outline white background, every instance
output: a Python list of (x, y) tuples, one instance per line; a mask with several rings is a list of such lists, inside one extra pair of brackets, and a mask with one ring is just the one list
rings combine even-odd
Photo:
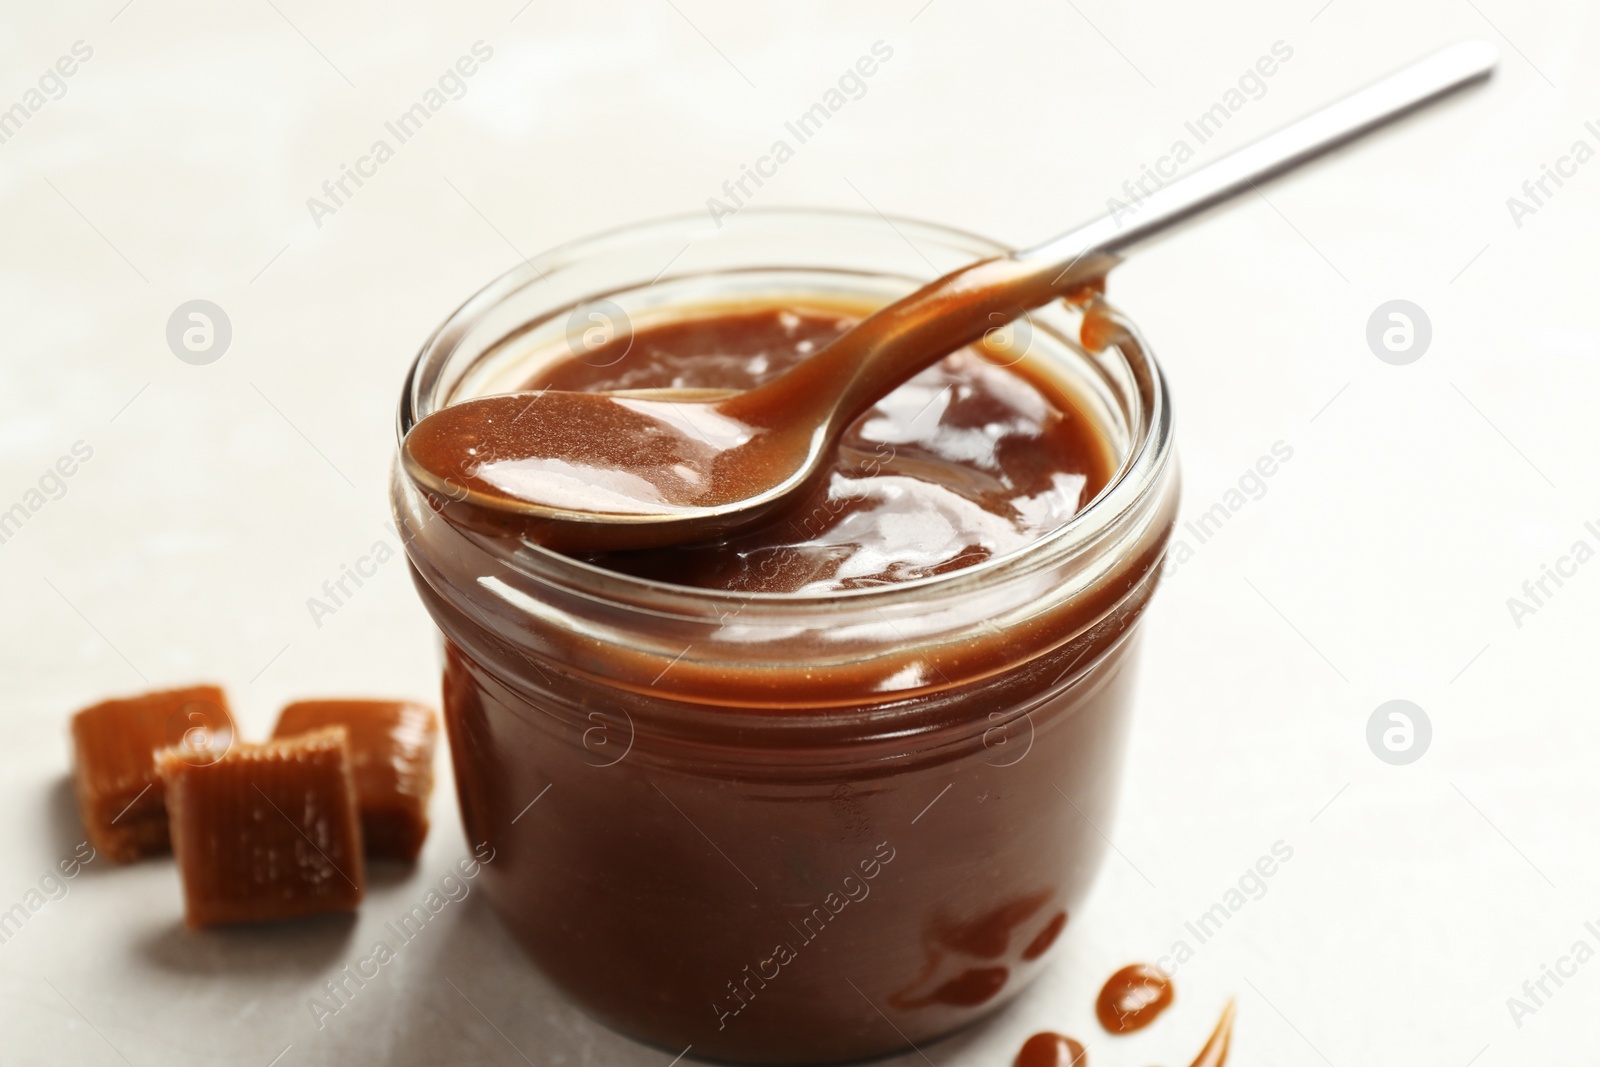
[[(1600, 1045), (1600, 961), (1586, 965), (1518, 1028), (1505, 1003), (1600, 921), (1595, 628), (1600, 562), (1587, 564), (1519, 628), (1505, 603), (1600, 519), (1594, 463), (1600, 162), (1589, 163), (1517, 227), (1505, 202), (1581, 138), (1600, 149), (1596, 9), (1573, 0), (1255, 0), (1214, 4), (912, 0), (762, 6), (687, 0), (585, 5), (500, 0), (415, 4), (152, 0), (10, 3), (0, 28), (0, 107), (8, 106), (79, 39), (94, 55), (0, 152), (0, 510), (81, 439), (94, 456), (0, 551), (0, 651), (7, 733), (0, 747), (0, 909), (17, 901), (82, 838), (66, 784), (68, 715), (103, 696), (207, 679), (229, 687), (247, 736), (263, 736), (286, 698), (352, 692), (436, 698), (435, 639), (398, 559), (318, 628), (305, 601), (388, 533), (385, 489), (400, 376), (431, 327), (489, 278), (558, 241), (703, 205), (881, 38), (894, 58), (755, 198), (759, 205), (825, 205), (925, 218), (1028, 245), (1095, 214), (1280, 39), (1294, 54), (1201, 154), (1211, 157), (1444, 43), (1481, 35), (1504, 53), (1495, 81), (1246, 199), (1116, 271), (1112, 297), (1143, 325), (1177, 393), (1188, 520), (1211, 506), (1279, 440), (1294, 456), (1165, 586), (1149, 616), (1130, 768), (1111, 858), (1049, 974), (1012, 1011), (922, 1053), (937, 1066), (1006, 1064), (1023, 1036), (1047, 1026), (1085, 1039), (1096, 1067), (1188, 1062), (1228, 997), (1240, 1000), (1234, 1062), (1318, 1065), (1581, 1063)], [(533, 977), (475, 895), (448, 910), (320, 1033), (304, 997), (422, 895), (464, 849), (448, 777), (434, 799), (435, 830), (415, 874), (379, 880), (348, 939), (314, 923), (256, 932), (186, 934), (171, 863), (93, 864), (0, 950), (0, 1061), (156, 1064), (492, 1063), (665, 1065), (669, 1058), (594, 1025)], [(1112, 1040), (1092, 1023), (1092, 993), (1115, 966), (1158, 956), (1279, 839), (1294, 856), (1177, 977), (1178, 1005), (1149, 1032)], [(467, 87), (320, 228), (305, 204), (478, 39), (495, 51)], [(1409, 767), (1381, 763), (1364, 739), (1371, 711), (1395, 697), (1416, 701), (1433, 722), (1432, 747)], [(1409, 367), (1381, 363), (1364, 340), (1369, 314), (1396, 297), (1417, 302), (1432, 320), (1432, 347)], [(182, 364), (165, 344), (168, 314), (194, 297), (225, 308), (234, 341), (214, 365)]]

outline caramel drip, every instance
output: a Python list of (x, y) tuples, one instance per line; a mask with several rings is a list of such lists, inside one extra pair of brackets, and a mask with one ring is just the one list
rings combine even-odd
[(1232, 1030), (1236, 1011), (1235, 1003), (1231, 998), (1224, 1009), (1219, 1021), (1201, 1051), (1192, 1063), (1190, 1067), (1224, 1067), (1230, 1050)]

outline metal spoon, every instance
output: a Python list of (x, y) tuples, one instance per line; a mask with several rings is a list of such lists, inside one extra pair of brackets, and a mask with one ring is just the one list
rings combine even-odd
[(610, 550), (710, 540), (762, 521), (794, 503), (824, 471), (840, 436), (856, 417), (914, 374), (1005, 322), (1102, 277), (1124, 253), (1207, 208), (1490, 73), (1498, 53), (1487, 41), (1453, 45), (1148, 195), (1133, 218), (1102, 217), (1035, 248), (965, 267), (878, 311), (814, 355), (763, 386), (731, 395), (704, 391), (695, 396), (546, 391), (484, 397), (445, 407), (415, 425), (402, 446), (403, 469), (449, 519), (469, 528), (516, 534), (561, 549)]

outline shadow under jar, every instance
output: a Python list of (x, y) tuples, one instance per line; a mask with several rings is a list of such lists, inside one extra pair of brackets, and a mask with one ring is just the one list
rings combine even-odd
[[(825, 1063), (895, 1052), (975, 1021), (1012, 999), (1036, 976), (1102, 860), (1130, 708), (1136, 626), (1157, 583), (1179, 495), (1168, 395), (1160, 372), (1129, 324), (1098, 296), (1051, 305), (953, 359), (1024, 384), (1088, 427), (1104, 469), (1073, 506), (1018, 545), (973, 551), (948, 564), (852, 584), (824, 568), (789, 586), (731, 581), (718, 557), (756, 558), (733, 544), (652, 556), (579, 558), (450, 525), (397, 469), (392, 496), (418, 590), (445, 637), (444, 708), (467, 837), (494, 849), (480, 882), (495, 910), (540, 968), (584, 1009), (617, 1028), (673, 1052), (746, 1063)], [(848, 213), (746, 211), (715, 226), (700, 216), (631, 227), (559, 248), (499, 278), (456, 312), (424, 347), (404, 387), (398, 432), (448, 403), (552, 381), (565, 387), (748, 386), (782, 368), (728, 340), (683, 376), (651, 346), (674, 321), (767, 308), (839, 318), (890, 302), (940, 273), (1005, 250), (978, 237), (930, 225)], [(907, 407), (887, 401), (853, 428), (843, 452), (904, 438)], [(930, 391), (951, 360), (903, 387)], [(838, 516), (793, 519), (797, 537)], [(935, 421), (961, 387), (929, 400)]]

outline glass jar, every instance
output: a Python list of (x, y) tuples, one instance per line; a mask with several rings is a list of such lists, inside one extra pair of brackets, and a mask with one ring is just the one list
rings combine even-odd
[[(1129, 324), (1099, 298), (1084, 307), (1059, 303), (1032, 313), (1009, 340), (1096, 419), (1120, 465), (1110, 483), (1075, 518), (1023, 550), (959, 571), (891, 586), (818, 595), (744, 594), (663, 584), (604, 570), (524, 542), (470, 533), (441, 520), (397, 468), (392, 497), (418, 590), (445, 637), (444, 707), (467, 837), (494, 850), (480, 882), (493, 907), (539, 967), (580, 1006), (616, 1028), (675, 1052), (752, 1063), (832, 1062), (893, 1052), (964, 1026), (1008, 1002), (1035, 977), (1102, 862), (1130, 709), (1136, 626), (1157, 583), (1178, 500), (1169, 399), (1161, 373)], [(744, 211), (729, 219), (681, 218), (632, 227), (566, 245), (512, 270), (465, 303), (424, 346), (404, 387), (398, 433), (447, 403), (514, 388), (544, 359), (586, 352), (585, 330), (613, 331), (689, 308), (792, 293), (886, 302), (959, 265), (1007, 251), (987, 240), (937, 226), (836, 211)]]

